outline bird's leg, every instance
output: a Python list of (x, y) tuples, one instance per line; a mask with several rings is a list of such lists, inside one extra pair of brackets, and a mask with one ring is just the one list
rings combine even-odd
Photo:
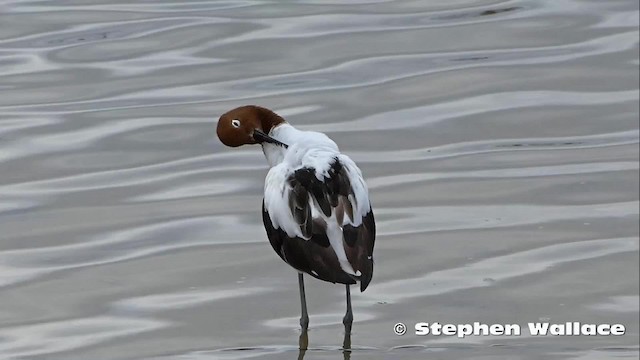
[(307, 330), (303, 330), (299, 338), (299, 351), (298, 360), (302, 360), (304, 358), (306, 351), (308, 348), (308, 334)]
[(353, 315), (351, 303), (350, 289), (350, 285), (346, 284), (346, 296), (347, 310), (345, 315), (343, 319), (343, 323), (345, 328), (345, 334), (343, 344), (343, 350), (350, 350), (351, 346), (351, 332), (353, 319)]
[(350, 285), (346, 285), (346, 302), (347, 308), (346, 313), (343, 319), (343, 323), (345, 327), (351, 330), (353, 319), (353, 315), (351, 302), (350, 289)]
[(300, 324), (303, 332), (307, 332), (309, 322), (309, 318), (307, 310), (306, 299), (304, 285), (303, 274), (299, 272), (298, 277), (299, 287), (301, 306), (301, 313)]

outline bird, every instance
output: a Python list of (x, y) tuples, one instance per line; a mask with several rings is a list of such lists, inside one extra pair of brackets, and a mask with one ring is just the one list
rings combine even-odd
[(373, 254), (376, 232), (376, 227), (367, 187), (361, 171), (351, 158), (341, 153), (336, 143), (323, 133), (296, 129), (271, 109), (254, 105), (247, 105), (232, 109), (220, 116), (217, 125), (217, 135), (223, 144), (230, 147), (259, 144), (270, 168), (265, 179), (262, 213), (263, 222), (269, 242), (278, 256), (297, 271), (301, 306), (300, 325), (304, 334), (308, 330), (309, 321), (304, 284), (304, 273), (317, 279), (346, 286), (346, 312), (343, 318), (346, 333), (350, 334), (353, 321), (350, 286), (359, 283), (360, 291), (365, 291), (373, 278)]

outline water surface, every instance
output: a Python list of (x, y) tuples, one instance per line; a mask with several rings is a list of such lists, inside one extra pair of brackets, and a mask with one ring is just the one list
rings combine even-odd
[[(273, 253), (262, 228), (260, 210), (262, 186), (267, 167), (259, 148), (226, 149), (215, 137), (216, 118), (239, 104), (258, 104), (272, 108), (303, 129), (327, 132), (362, 168), (369, 185), (379, 231), (374, 279), (367, 292), (353, 294), (355, 318), (351, 359), (617, 359), (638, 357), (638, 158), (638, 2), (578, 0), (338, 1), (114, 1), (0, 1), (0, 359), (297, 359), (299, 305), (295, 273)], [(393, 335), (393, 324), (418, 322), (522, 324), (538, 321), (626, 324), (626, 335), (614, 337), (452, 337)], [(311, 319), (309, 359), (342, 359), (343, 287), (309, 280), (307, 286)]]

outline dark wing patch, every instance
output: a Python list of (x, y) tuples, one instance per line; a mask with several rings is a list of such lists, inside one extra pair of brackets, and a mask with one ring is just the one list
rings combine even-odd
[(283, 230), (274, 228), (268, 213), (267, 213), (263, 202), (263, 220), (269, 241), (274, 250), (283, 260), (296, 269), (321, 280), (334, 283), (351, 284), (357, 283), (353, 278), (341, 270), (340, 264), (334, 251), (329, 245), (328, 240), (325, 234), (313, 234), (310, 240), (306, 240), (299, 237), (289, 237)]
[(289, 198), (289, 205), (291, 212), (303, 235), (307, 238), (311, 235), (313, 228), (313, 221), (309, 204), (309, 194), (305, 188), (298, 182), (290, 182), (292, 189)]
[(359, 278), (361, 291), (365, 290), (371, 281), (373, 273), (373, 254), (376, 232), (374, 216), (373, 212), (370, 208), (369, 211), (362, 220), (362, 224), (358, 227), (354, 227), (350, 225), (343, 226), (343, 237), (345, 241), (345, 253), (354, 270), (362, 272)]
[(295, 171), (287, 180), (290, 186), (289, 203), (291, 214), (300, 228), (303, 237), (289, 237), (283, 230), (274, 228), (270, 218), (263, 205), (263, 220), (271, 245), (283, 260), (298, 270), (325, 281), (336, 283), (353, 284), (359, 279), (361, 292), (365, 290), (371, 280), (373, 271), (373, 250), (375, 238), (375, 222), (371, 209), (362, 219), (362, 223), (358, 226), (346, 225), (342, 226), (346, 257), (355, 271), (360, 271), (361, 275), (357, 277), (348, 274), (343, 271), (326, 234), (327, 225), (322, 218), (312, 219), (311, 206), (316, 206), (327, 218), (335, 211), (337, 221), (342, 224), (345, 215), (354, 221), (355, 196), (353, 192), (347, 171), (337, 158), (334, 158), (325, 177), (320, 181), (316, 176), (316, 170), (312, 168), (302, 168)]
[(343, 232), (346, 245), (345, 250), (346, 255), (354, 270), (361, 272), (361, 276), (356, 278), (344, 272), (341, 268), (334, 250), (330, 247), (329, 240), (321, 227), (316, 228), (310, 239), (306, 240), (299, 237), (290, 237), (281, 229), (274, 228), (263, 202), (263, 220), (269, 241), (273, 249), (283, 260), (296, 269), (324, 281), (346, 284), (355, 284), (356, 280), (360, 280), (360, 290), (364, 291), (370, 283), (373, 273), (373, 251), (376, 231), (373, 213), (371, 209), (357, 228), (350, 225), (343, 226)]
[(310, 241), (312, 241), (323, 247), (330, 247), (330, 242), (326, 234), (327, 225), (325, 221), (321, 218), (317, 218), (313, 220), (312, 231), (313, 235), (311, 237)]
[(327, 216), (330, 216), (331, 212), (331, 207), (327, 197), (327, 194), (325, 190), (326, 186), (322, 181), (318, 180), (315, 174), (315, 169), (311, 168), (302, 168), (295, 171), (288, 179), (289, 182), (292, 188), (302, 188), (313, 196), (322, 212)]
[(349, 194), (353, 194), (348, 176), (344, 168), (338, 159), (335, 157), (328, 171), (328, 176), (322, 180), (317, 179), (315, 168), (306, 167), (296, 170), (287, 180), (291, 188), (290, 199), (289, 204), (291, 212), (299, 225), (304, 236), (307, 237), (311, 235), (312, 226), (308, 223), (312, 221), (309, 197), (313, 198), (319, 209), (327, 217), (331, 216), (332, 210), (338, 208), (340, 218), (345, 212), (350, 219), (353, 219), (353, 209), (354, 205), (348, 199)]

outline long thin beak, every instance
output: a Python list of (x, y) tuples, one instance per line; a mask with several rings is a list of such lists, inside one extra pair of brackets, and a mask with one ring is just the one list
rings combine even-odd
[(273, 138), (266, 134), (262, 131), (258, 129), (255, 129), (253, 133), (253, 139), (260, 143), (265, 142), (270, 143), (282, 146), (288, 149), (288, 145), (281, 142)]

